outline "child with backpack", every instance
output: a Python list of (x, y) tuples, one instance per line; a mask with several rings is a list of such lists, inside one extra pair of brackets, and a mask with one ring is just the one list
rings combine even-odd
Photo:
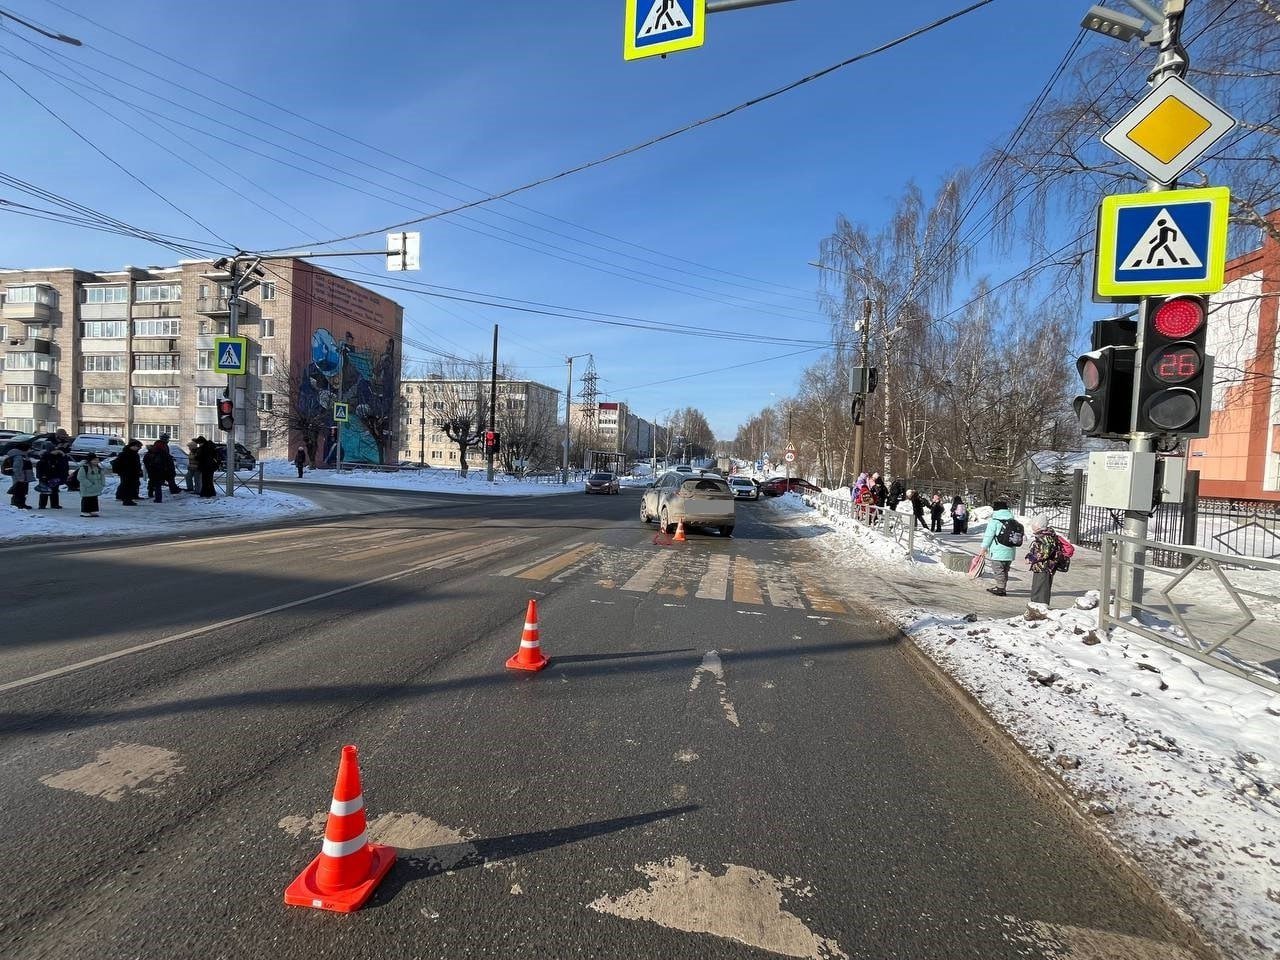
[(984, 560), (991, 559), (995, 577), (995, 585), (987, 591), (997, 596), (1005, 596), (1010, 568), (1016, 556), (1016, 549), (1023, 544), (1024, 530), (1009, 508), (1009, 504), (1003, 500), (997, 500), (992, 503), (993, 513), (987, 524), (982, 546), (978, 556)]
[(1070, 559), (1074, 552), (1074, 547), (1053, 530), (1045, 514), (1037, 514), (1031, 522), (1033, 536), (1031, 546), (1026, 557), (1033, 575), (1030, 602), (1046, 606), (1050, 605), (1054, 574), (1069, 570)]

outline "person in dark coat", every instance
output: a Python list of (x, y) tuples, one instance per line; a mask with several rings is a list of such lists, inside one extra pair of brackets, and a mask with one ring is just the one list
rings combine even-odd
[(886, 507), (891, 511), (896, 511), (897, 506), (906, 496), (905, 488), (900, 480), (896, 480), (889, 486)]
[(12, 478), (12, 483), (9, 491), (12, 506), (19, 509), (30, 509), (27, 499), (29, 485), (34, 477), (31, 461), (26, 451), (14, 447), (9, 453), (5, 454), (3, 462), (3, 472)]
[(924, 519), (924, 502), (916, 490), (907, 490), (906, 499), (910, 504), (913, 516), (913, 523), (918, 526), (927, 529), (927, 525)]
[(36, 463), (36, 477), (39, 482), (37, 489), (44, 488), (39, 494), (38, 508), (62, 509), (59, 499), (59, 489), (68, 483), (69, 462), (65, 452), (58, 446), (54, 446)]
[(888, 490), (882, 478), (879, 473), (872, 473), (870, 480), (870, 488), (874, 505), (879, 508), (885, 508), (888, 498)]
[(944, 505), (940, 494), (936, 493), (931, 497), (929, 505), (930, 515), (930, 532), (938, 533), (942, 533), (942, 521), (944, 509)]
[(114, 459), (113, 470), (120, 479), (115, 497), (125, 506), (136, 506), (140, 492), (142, 472), (142, 463), (138, 452), (141, 448), (140, 441), (130, 440), (123, 450)]
[(298, 479), (302, 479), (307, 458), (305, 446), (299, 445), (293, 459), (294, 466), (296, 467)]
[(213, 442), (201, 436), (196, 438), (196, 450), (195, 459), (200, 477), (200, 488), (199, 495), (204, 498), (215, 497), (214, 475), (217, 465), (217, 456)]
[(160, 433), (157, 443), (163, 445), (164, 451), (168, 455), (169, 463), (169, 467), (165, 479), (171, 494), (177, 494), (182, 492), (176, 481), (176, 461), (173, 457), (170, 447), (171, 436), (167, 433)]
[(175, 482), (176, 467), (167, 442), (168, 434), (162, 434), (160, 438), (149, 447), (143, 459), (148, 481), (148, 498), (158, 503), (163, 502), (163, 491), (167, 484), (172, 494), (179, 492)]
[(967, 506), (961, 496), (955, 494), (950, 510), (953, 526), (953, 535), (967, 534), (968, 526), (968, 511)]

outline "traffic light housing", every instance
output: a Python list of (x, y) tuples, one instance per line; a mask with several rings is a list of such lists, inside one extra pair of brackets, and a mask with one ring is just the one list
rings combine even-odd
[(1185, 438), (1206, 436), (1212, 400), (1212, 358), (1207, 356), (1208, 299), (1200, 296), (1179, 296), (1166, 299), (1147, 299), (1143, 321), (1143, 350), (1135, 415), (1135, 428), (1138, 432)]
[(1082, 433), (1090, 438), (1126, 439), (1130, 432), (1136, 356), (1137, 322), (1126, 318), (1113, 318), (1094, 322), (1092, 336), (1092, 350), (1077, 357), (1077, 367), (1085, 392), (1076, 396), (1073, 405)]
[(219, 427), (222, 431), (231, 432), (234, 428), (235, 421), (234, 416), (234, 403), (232, 399), (228, 397), (222, 397), (217, 400), (217, 410)]
[(500, 434), (494, 431), (486, 431), (484, 438), (484, 453), (486, 456), (498, 454), (500, 447)]

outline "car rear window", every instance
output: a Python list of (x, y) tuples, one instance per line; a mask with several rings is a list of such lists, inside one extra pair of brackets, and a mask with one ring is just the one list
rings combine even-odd
[(594, 473), (589, 476), (589, 480), (598, 482), (601, 481), (607, 481), (612, 479), (612, 474), (606, 473)]
[(705, 477), (698, 479), (686, 479), (682, 485), (685, 489), (710, 492), (729, 493), (728, 485), (722, 480)]

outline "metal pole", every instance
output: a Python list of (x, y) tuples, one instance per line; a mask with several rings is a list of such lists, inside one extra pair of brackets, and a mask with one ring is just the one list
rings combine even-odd
[(858, 477), (863, 470), (865, 430), (864, 426), (867, 404), (867, 384), (869, 361), (869, 338), (872, 309), (872, 301), (868, 298), (864, 302), (860, 349), (860, 362), (862, 370), (862, 380), (857, 389), (859, 418), (855, 421), (854, 430), (853, 477)]
[(706, 7), (706, 13), (710, 14), (715, 13), (732, 11), (787, 2), (791, 0), (708, 0)]
[[(230, 266), (231, 282), (229, 289), (229, 307), (228, 336), (236, 336), (238, 329), (238, 300), (240, 276), (238, 260), (232, 259)], [(226, 486), (225, 492), (228, 497), (234, 496), (236, 455), (235, 442), (235, 427), (233, 422), (230, 430), (226, 431), (225, 448)], [(236, 377), (231, 374), (227, 374), (227, 396), (235, 403), (237, 399), (235, 391)], [(237, 417), (245, 415), (238, 412)]]
[[(1120, 571), (1129, 577), (1127, 596), (1129, 604), (1122, 612), (1141, 619), (1144, 583), (1145, 547), (1148, 531), (1148, 514), (1141, 511), (1126, 511), (1123, 531), (1126, 539), (1120, 542)], [(1179, 43), (1185, 0), (1166, 0), (1164, 20), (1159, 59), (1149, 78), (1149, 85), (1152, 89), (1168, 77), (1185, 75), (1189, 62)], [(1132, 414), (1129, 449), (1134, 454), (1155, 453), (1155, 436), (1135, 431), (1142, 377), (1134, 376)], [(1149, 311), (1155, 308), (1155, 301), (1150, 298), (1140, 300), (1136, 356), (1139, 367), (1145, 360), (1144, 334)], [(1150, 178), (1145, 185), (1148, 191), (1155, 192), (1176, 187), (1176, 183), (1164, 184)], [(1176, 14), (1169, 11), (1178, 9)]]
[(571, 433), (571, 403), (572, 381), (572, 369), (573, 357), (565, 357), (568, 368), (568, 377), (565, 395), (566, 399), (566, 416), (564, 442), (562, 457), (562, 484), (567, 485), (569, 481), (569, 453)]
[[(491, 366), (491, 373), (489, 415), (489, 432), (496, 432), (497, 375), (497, 362), (499, 329), (496, 323), (494, 327)], [(487, 454), (486, 475), (487, 482), (493, 482), (495, 470), (494, 465), (495, 457), (493, 448), (491, 446)]]

